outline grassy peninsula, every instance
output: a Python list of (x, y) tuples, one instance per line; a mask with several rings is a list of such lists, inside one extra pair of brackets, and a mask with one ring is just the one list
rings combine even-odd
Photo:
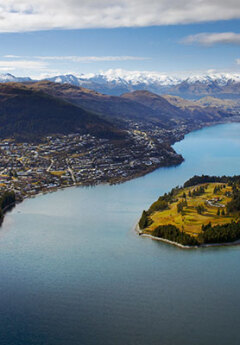
[(240, 176), (228, 177), (204, 176), (195, 176), (186, 182), (183, 187), (176, 187), (169, 193), (159, 197), (159, 199), (153, 203), (147, 211), (143, 211), (139, 224), (140, 234), (143, 234), (166, 240), (185, 246), (200, 246), (210, 244), (230, 243), (240, 240)]

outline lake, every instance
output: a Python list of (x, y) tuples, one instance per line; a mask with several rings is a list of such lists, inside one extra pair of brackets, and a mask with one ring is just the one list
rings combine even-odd
[(148, 208), (158, 196), (185, 181), (194, 174), (229, 175), (240, 174), (240, 124), (224, 124), (189, 133), (184, 140), (174, 145), (175, 150), (183, 155), (185, 161), (177, 167), (161, 168), (143, 177), (115, 186), (102, 185), (86, 188), (70, 188), (24, 201), (7, 214), (0, 232), (0, 345), (201, 345), (240, 344), (239, 326), (240, 322), (240, 246), (186, 250), (138, 236), (134, 231), (134, 227), (144, 208)]

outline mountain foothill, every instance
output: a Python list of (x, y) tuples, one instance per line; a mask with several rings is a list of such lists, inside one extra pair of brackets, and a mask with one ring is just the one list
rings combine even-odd
[(63, 83), (58, 83), (47, 80), (39, 81), (24, 80), (20, 82), (8, 82), (0, 83), (0, 138), (14, 137), (20, 140), (37, 140), (45, 136), (53, 134), (88, 133), (97, 137), (111, 139), (115, 141), (124, 141), (129, 135), (129, 123), (140, 124), (144, 126), (154, 126), (168, 130), (174, 129), (181, 125), (187, 125), (197, 121), (202, 123), (217, 122), (232, 115), (233, 103), (211, 97), (200, 100), (187, 100), (178, 96), (168, 95), (162, 96), (146, 90), (139, 90), (125, 93), (120, 96), (104, 94), (79, 86)]

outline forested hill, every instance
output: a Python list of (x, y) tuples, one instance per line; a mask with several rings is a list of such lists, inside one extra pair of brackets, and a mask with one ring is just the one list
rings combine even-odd
[(50, 95), (67, 101), (73, 104), (89, 110), (104, 116), (112, 121), (119, 120), (130, 120), (139, 122), (143, 122), (147, 125), (150, 123), (165, 128), (171, 129), (182, 124), (191, 124), (194, 122), (205, 122), (218, 121), (227, 116), (227, 112), (222, 112), (216, 108), (205, 108), (197, 106), (193, 108), (188, 106), (183, 109), (177, 106), (160, 96), (150, 92), (142, 90), (124, 94), (121, 97), (105, 95), (88, 89), (68, 84), (62, 84), (44, 81), (23, 84), (28, 88), (35, 90), (41, 90)]
[(171, 123), (171, 118), (174, 118), (174, 113), (170, 112), (165, 117), (165, 113), (162, 108), (157, 112), (153, 109), (143, 104), (126, 97), (111, 96), (103, 94), (84, 88), (67, 84), (60, 84), (47, 81), (40, 81), (42, 82), (28, 83), (24, 85), (29, 88), (36, 90), (42, 90), (50, 95), (63, 99), (71, 103), (102, 115), (114, 121), (115, 119), (124, 120), (143, 121), (152, 122), (163, 127), (168, 127)]
[(43, 136), (51, 134), (66, 134), (75, 132), (88, 133), (99, 137), (119, 139), (125, 137), (125, 132), (117, 128), (110, 122), (101, 118), (93, 112), (88, 111), (63, 100), (49, 95), (40, 90), (27, 89), (22, 83), (8, 84), (0, 84), (0, 137), (5, 138), (13, 135), (16, 138), (27, 140), (35, 140)]

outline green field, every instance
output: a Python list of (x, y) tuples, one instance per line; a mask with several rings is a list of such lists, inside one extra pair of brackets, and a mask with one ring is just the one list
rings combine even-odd
[[(152, 233), (156, 227), (163, 225), (167, 225), (171, 224), (176, 226), (179, 230), (196, 237), (202, 230), (202, 225), (207, 225), (210, 221), (213, 226), (231, 223), (231, 221), (239, 221), (239, 213), (227, 215), (226, 204), (231, 201), (232, 187), (223, 183), (206, 183), (194, 187), (182, 188), (179, 191), (174, 197), (174, 201), (168, 204), (168, 208), (162, 211), (156, 211), (150, 214), (149, 218), (152, 222), (152, 224), (144, 229), (144, 233)], [(194, 191), (201, 186), (204, 187), (204, 192), (202, 195), (194, 196)], [(183, 206), (182, 210), (179, 213), (177, 205), (181, 202), (188, 205)], [(202, 210), (201, 214), (197, 211), (198, 206), (201, 206)]]

